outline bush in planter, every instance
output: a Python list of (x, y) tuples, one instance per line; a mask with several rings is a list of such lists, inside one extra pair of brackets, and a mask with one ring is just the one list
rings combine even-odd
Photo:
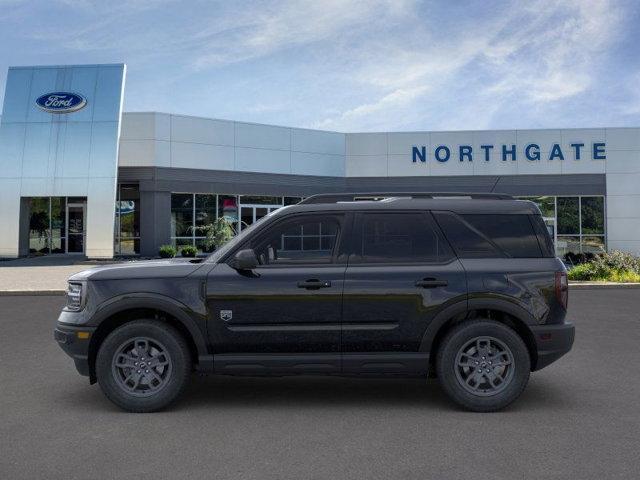
[(594, 257), (591, 261), (575, 266), (568, 271), (568, 278), (571, 280), (604, 281), (619, 282), (640, 282), (640, 258), (634, 256), (630, 254), (618, 251), (612, 251), (612, 252), (600, 254)]
[(176, 256), (177, 252), (176, 248), (171, 245), (162, 245), (159, 250), (159, 256), (162, 258), (172, 258)]
[(197, 253), (197, 249), (196, 247), (191, 245), (186, 245), (188, 246), (183, 246), (180, 251), (182, 257), (195, 257)]
[(577, 253), (569, 252), (564, 255), (564, 259), (566, 263), (573, 265), (579, 265), (594, 260), (595, 254), (590, 252), (582, 253)]

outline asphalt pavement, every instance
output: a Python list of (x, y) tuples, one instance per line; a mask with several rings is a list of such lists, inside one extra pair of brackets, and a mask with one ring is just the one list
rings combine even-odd
[(570, 316), (577, 326), (575, 349), (555, 364), (533, 375), (525, 394), (508, 410), (490, 415), (459, 411), (441, 392), (436, 381), (353, 379), (307, 377), (267, 379), (195, 376), (183, 399), (168, 411), (151, 414), (131, 414), (120, 411), (104, 398), (99, 388), (76, 373), (70, 360), (53, 341), (52, 330), (64, 297), (0, 297), (0, 479), (182, 479), (424, 479), (638, 479), (640, 463), (640, 290), (572, 290), (570, 297)]

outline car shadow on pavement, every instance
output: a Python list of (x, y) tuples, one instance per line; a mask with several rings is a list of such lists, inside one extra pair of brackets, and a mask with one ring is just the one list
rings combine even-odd
[[(430, 408), (447, 411), (463, 411), (447, 398), (435, 379), (390, 378), (386, 379), (359, 378), (317, 377), (304, 376), (272, 378), (209, 376), (207, 377), (195, 377), (176, 408), (200, 408), (209, 406), (220, 407), (228, 406), (257, 408), (264, 407), (269, 408), (281, 406), (336, 408), (369, 406), (391, 408)], [(512, 411), (570, 407), (573, 403), (564, 389), (554, 388), (553, 382), (533, 378), (523, 394), (508, 410)]]
[[(184, 412), (195, 410), (234, 408), (260, 409), (287, 408), (322, 408), (326, 410), (356, 407), (360, 408), (380, 408), (391, 409), (422, 408), (445, 412), (465, 412), (448, 399), (434, 379), (391, 378), (387, 379), (301, 376), (297, 377), (251, 377), (205, 376), (194, 375), (191, 383), (180, 399), (165, 412)], [(553, 409), (575, 408), (573, 400), (566, 390), (554, 387), (553, 382), (537, 380), (530, 383), (520, 398), (505, 411), (535, 411)], [(91, 387), (83, 383), (72, 395), (67, 394), (58, 400), (67, 407), (90, 411), (117, 412), (122, 411), (105, 399), (97, 384)]]

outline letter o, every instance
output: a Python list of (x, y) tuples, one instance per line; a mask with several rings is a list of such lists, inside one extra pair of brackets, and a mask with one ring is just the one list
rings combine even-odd
[[(435, 152), (435, 156), (436, 160), (443, 163), (448, 161), (450, 157), (450, 150), (447, 146), (441, 145), (436, 148)], [(442, 151), (446, 152), (445, 153), (445, 157), (441, 158), (440, 152)]]

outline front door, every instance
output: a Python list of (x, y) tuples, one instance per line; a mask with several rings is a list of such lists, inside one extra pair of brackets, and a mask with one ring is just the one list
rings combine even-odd
[(426, 373), (428, 366), (428, 352), (420, 352), (420, 344), (430, 322), (438, 312), (454, 302), (466, 300), (466, 280), (463, 268), (439, 230), (430, 213), (418, 211), (403, 212), (365, 212), (357, 214), (354, 225), (354, 245), (346, 272), (343, 302), (343, 368), (345, 372), (360, 373)]
[(85, 212), (85, 203), (68, 203), (66, 211), (67, 221), (67, 253), (72, 253), (83, 254), (85, 251), (85, 221), (86, 217)]
[(252, 272), (238, 272), (225, 263), (215, 266), (207, 277), (207, 297), (209, 317), (209, 339), (214, 348), (215, 369), (221, 373), (294, 372), (303, 368), (307, 372), (340, 372), (340, 349), (342, 294), (346, 265), (338, 261), (339, 242), (344, 227), (343, 214), (299, 214), (277, 221), (240, 248), (253, 248), (259, 260), (259, 266)]

